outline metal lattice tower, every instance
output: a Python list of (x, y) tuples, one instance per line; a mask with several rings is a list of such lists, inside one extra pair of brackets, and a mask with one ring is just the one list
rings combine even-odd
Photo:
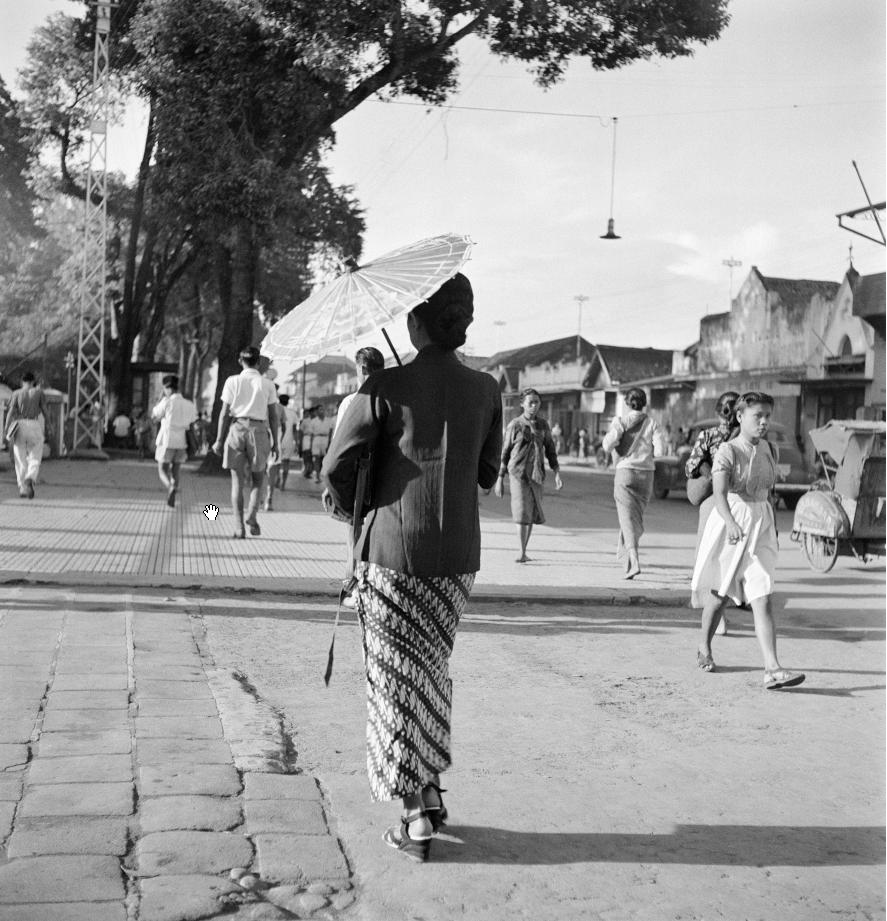
[(103, 438), (105, 406), (104, 351), (106, 306), (107, 180), (107, 131), (110, 108), (109, 51), (112, 8), (117, 4), (112, 0), (97, 0), (96, 11), (93, 75), (89, 112), (89, 153), (87, 165), (84, 230), (80, 295), (80, 314), (76, 378), (76, 393), (72, 453), (101, 450)]

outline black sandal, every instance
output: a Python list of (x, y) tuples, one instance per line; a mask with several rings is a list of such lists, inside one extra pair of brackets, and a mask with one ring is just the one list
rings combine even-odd
[(410, 823), (420, 818), (427, 817), (431, 820), (424, 809), (411, 812), (401, 818), (400, 826), (390, 826), (382, 836), (386, 844), (404, 853), (407, 857), (415, 862), (426, 862), (429, 856), (432, 837), (414, 838), (410, 836), (409, 829)]
[[(422, 793), (424, 808), (428, 818), (432, 825), (433, 831), (435, 834), (445, 825), (448, 817), (448, 812), (443, 802), (441, 794), (447, 790), (433, 783), (428, 783), (422, 788)], [(436, 792), (438, 801), (438, 805), (431, 805), (427, 803), (426, 796), (427, 792), (432, 790)]]

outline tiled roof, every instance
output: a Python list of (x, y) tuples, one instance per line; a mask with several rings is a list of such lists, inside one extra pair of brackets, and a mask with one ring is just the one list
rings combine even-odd
[(784, 304), (789, 307), (804, 306), (808, 305), (814, 296), (819, 295), (827, 299), (833, 299), (836, 295), (840, 286), (837, 282), (800, 279), (792, 279), (769, 277), (762, 275), (757, 268), (753, 266), (766, 290), (778, 295)]
[(607, 369), (611, 380), (614, 384), (645, 379), (670, 374), (672, 370), (673, 351), (651, 348), (641, 348), (598, 345), (597, 349)]
[[(576, 356), (576, 336), (574, 335), (497, 353), (487, 359), (484, 370), (493, 370), (501, 366), (520, 368), (531, 366), (538, 366), (546, 363), (575, 362)], [(583, 360), (590, 361), (594, 354), (594, 346), (582, 337), (580, 353)]]

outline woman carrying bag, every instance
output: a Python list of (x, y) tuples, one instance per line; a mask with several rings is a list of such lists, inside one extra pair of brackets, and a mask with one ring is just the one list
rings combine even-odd
[(645, 392), (638, 388), (633, 388), (625, 394), (624, 400), (628, 411), (627, 416), (614, 418), (602, 445), (604, 452), (613, 451), (617, 458), (615, 466), (614, 491), (620, 530), (617, 547), (617, 558), (625, 564), (625, 579), (632, 579), (641, 572), (638, 551), (639, 541), (644, 532), (643, 515), (652, 493), (655, 467), (653, 457), (665, 454), (664, 436), (658, 424), (643, 411), (647, 401)]
[(432, 836), (448, 816), (441, 799), (440, 774), (451, 765), (450, 736), (452, 689), (448, 666), (458, 626), (480, 566), (478, 487), (490, 489), (496, 481), (502, 441), (502, 405), (496, 380), (461, 364), (454, 350), (464, 344), (475, 306), (469, 280), (459, 273), (408, 314), (408, 330), (417, 354), (411, 364), (376, 372), (361, 386), (336, 430), (322, 468), (333, 506), (347, 516), (354, 510), (357, 462), (368, 450), (373, 456), (372, 499), (354, 548), (357, 614), (362, 634), (367, 696), (367, 765), (371, 795), (375, 801), (403, 800), (401, 822), (386, 829), (384, 842), (417, 862), (428, 859)]

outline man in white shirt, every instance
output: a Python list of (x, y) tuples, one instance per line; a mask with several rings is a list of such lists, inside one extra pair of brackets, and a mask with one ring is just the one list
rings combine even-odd
[[(222, 408), (219, 418), (218, 437), (211, 450), (223, 458), (222, 465), (231, 472), (231, 491), (232, 507), (235, 517), (235, 538), (245, 538), (244, 525), (248, 526), (251, 535), (256, 536), (262, 534), (257, 519), (257, 512), (265, 476), (269, 453), (276, 458), (279, 452), (279, 428), (277, 416), (278, 396), (273, 382), (258, 372), (260, 353), (256, 347), (248, 346), (239, 353), (242, 372), (227, 378), (221, 393)], [(244, 521), (244, 493), (249, 486), (249, 503)]]
[(324, 457), (327, 452), (333, 431), (334, 421), (326, 419), (324, 405), (318, 405), (310, 425), (312, 462), (315, 482), (320, 483), (320, 472)]
[(162, 378), (164, 396), (152, 410), (152, 417), (160, 423), (156, 439), (155, 458), (158, 463), (159, 478), (167, 490), (167, 505), (173, 508), (175, 504), (175, 499), (179, 486), (179, 476), (181, 464), (187, 459), (187, 446), (186, 431), (197, 418), (196, 408), (192, 402), (182, 397), (178, 391), (179, 379), (177, 375), (169, 374)]

